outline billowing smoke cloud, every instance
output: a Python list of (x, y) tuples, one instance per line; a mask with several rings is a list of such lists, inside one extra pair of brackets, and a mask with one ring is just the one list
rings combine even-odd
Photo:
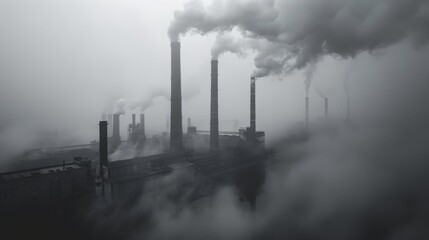
[(354, 0), (336, 1), (315, 0), (311, 1), (295, 0), (276, 1), (272, 0), (247, 0), (229, 1), (215, 0), (210, 4), (206, 6), (201, 1), (193, 0), (184, 5), (184, 9), (175, 12), (173, 20), (170, 25), (168, 33), (172, 41), (177, 41), (180, 35), (190, 31), (202, 34), (219, 31), (229, 31), (236, 27), (247, 38), (261, 39), (266, 40), (265, 46), (257, 49), (258, 54), (255, 60), (255, 65), (258, 69), (253, 76), (260, 77), (269, 74), (280, 74), (305, 67), (308, 63), (328, 54), (346, 58), (352, 57), (361, 52), (372, 51), (391, 45), (406, 39), (411, 39), (417, 46), (427, 44), (429, 37), (429, 2), (422, 0), (401, 1), (397, 0), (369, 1)]
[[(147, 239), (293, 239), (354, 239), (387, 240), (428, 239), (429, 206), (428, 175), (429, 168), (427, 143), (429, 139), (429, 111), (424, 104), (428, 99), (427, 92), (429, 88), (427, 63), (429, 56), (427, 48), (420, 57), (412, 58), (397, 54), (393, 64), (388, 65), (389, 73), (380, 70), (380, 88), (372, 88), (368, 93), (365, 107), (366, 121), (352, 128), (340, 123), (329, 126), (316, 126), (307, 134), (299, 134), (288, 136), (274, 147), (273, 165), (267, 165), (267, 176), (262, 194), (258, 199), (256, 210), (252, 212), (245, 203), (240, 203), (238, 194), (233, 187), (223, 188), (216, 193), (191, 204), (188, 200), (194, 187), (181, 188), (176, 174), (161, 180), (159, 195), (154, 191), (142, 196), (141, 205), (123, 216), (121, 211), (109, 211), (109, 218), (102, 218), (103, 229), (112, 229), (109, 224), (125, 232), (130, 224), (140, 224), (135, 237)], [(399, 69), (391, 69), (399, 63)], [(180, 179), (188, 179), (189, 175)]]
[(274, 0), (257, 0), (245, 1), (241, 0), (237, 1), (214, 1), (209, 6), (205, 6), (201, 1), (193, 0), (184, 5), (184, 9), (180, 11), (175, 11), (174, 15), (174, 19), (171, 23), (167, 33), (172, 41), (179, 41), (179, 34), (184, 34), (191, 30), (203, 34), (215, 31), (230, 30), (235, 26), (239, 26), (243, 29), (251, 28), (255, 27), (261, 31), (266, 31), (265, 27), (262, 23), (266, 22), (268, 24), (277, 18), (277, 11), (274, 7)]
[(244, 57), (245, 53), (243, 48), (245, 47), (240, 39), (236, 38), (235, 38), (230, 34), (222, 34), (218, 35), (214, 44), (211, 50), (212, 59), (217, 60), (221, 54), (223, 54), (227, 52), (230, 52), (238, 55), (242, 57)]
[(113, 113), (116, 114), (124, 115), (126, 113), (127, 101), (123, 98), (119, 99), (114, 103), (113, 109)]

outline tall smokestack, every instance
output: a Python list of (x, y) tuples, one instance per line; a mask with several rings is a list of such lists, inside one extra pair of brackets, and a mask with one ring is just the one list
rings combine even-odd
[(121, 140), (120, 135), (120, 114), (113, 114), (113, 127), (112, 144), (112, 150), (115, 150), (119, 145)]
[(100, 121), (99, 124), (99, 145), (100, 157), (100, 176), (102, 177), (104, 176), (104, 172), (103, 167), (107, 167), (108, 163), (108, 141), (107, 130), (108, 122), (106, 121)]
[(324, 98), (325, 102), (325, 116), (327, 119), (328, 115), (328, 98), (326, 97)]
[(347, 97), (347, 121), (350, 121), (351, 120), (350, 111), (350, 97)]
[(255, 85), (256, 79), (255, 77), (251, 77), (250, 92), (251, 90), (250, 101), (250, 127), (253, 135), (256, 131), (256, 104)]
[(307, 128), (309, 124), (309, 98), (310, 97), (306, 96), (305, 101), (305, 122)]
[(132, 126), (135, 127), (136, 125), (136, 114), (132, 114)]
[(178, 150), (182, 149), (182, 116), (181, 93), (181, 71), (180, 48), (180, 42), (171, 42), (171, 117), (170, 140), (170, 146), (172, 150)]
[(145, 136), (145, 116), (144, 114), (140, 114), (140, 127), (141, 135), (144, 136)]
[(216, 60), (212, 60), (211, 63), (211, 96), (210, 129), (210, 148), (213, 152), (214, 151), (219, 149), (219, 132), (218, 111), (218, 61)]

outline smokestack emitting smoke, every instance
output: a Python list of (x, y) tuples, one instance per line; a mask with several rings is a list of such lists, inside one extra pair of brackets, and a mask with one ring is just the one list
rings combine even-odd
[(104, 167), (107, 167), (108, 163), (108, 143), (107, 128), (108, 124), (107, 121), (100, 121), (99, 124), (99, 138), (100, 164), (100, 176), (103, 177), (104, 175)]
[(132, 114), (132, 126), (135, 127), (136, 125), (136, 114)]
[(307, 128), (309, 124), (309, 98), (307, 95), (305, 98), (305, 122)]
[(210, 150), (214, 151), (219, 149), (219, 131), (218, 110), (218, 61), (213, 59), (211, 62), (211, 102), (210, 123)]
[(305, 87), (305, 122), (307, 128), (309, 124), (309, 91), (314, 73), (316, 70), (316, 66), (314, 62), (311, 62), (307, 67), (304, 73), (305, 77), (305, 83), (304, 81)]
[(349, 121), (351, 120), (350, 111), (350, 98), (351, 97), (347, 96), (347, 113), (346, 120)]
[(256, 78), (252, 76), (251, 78), (250, 85), (250, 127), (253, 135), (256, 131), (256, 97), (255, 88)]
[(171, 42), (171, 117), (170, 144), (171, 150), (178, 150), (182, 149), (182, 123), (181, 86), (181, 71), (180, 42)]
[(347, 72), (346, 74), (343, 81), (343, 85), (346, 96), (346, 121), (350, 121), (351, 120), (350, 111), (350, 98), (349, 81), (349, 77)]
[(126, 108), (127, 104), (125, 99), (123, 98), (119, 99), (114, 103), (113, 109), (113, 113), (115, 114), (119, 114), (122, 115), (126, 113)]
[(113, 150), (118, 146), (119, 146), (121, 140), (120, 133), (120, 114), (113, 114), (113, 129), (112, 140), (112, 144)]
[(145, 136), (145, 116), (144, 114), (140, 114), (140, 129), (143, 136)]

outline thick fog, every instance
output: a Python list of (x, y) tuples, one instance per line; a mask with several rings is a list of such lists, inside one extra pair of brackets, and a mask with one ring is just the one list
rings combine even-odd
[[(219, 59), (219, 108), (220, 130), (232, 130), (249, 125), (249, 93), (250, 75), (256, 75), (257, 129), (265, 131), (267, 146), (272, 147), (277, 165), (269, 169), (254, 212), (241, 202), (234, 187), (221, 188), (214, 194), (191, 205), (187, 204), (187, 192), (178, 192), (176, 185), (188, 180), (186, 173), (171, 175), (161, 181), (159, 189), (147, 192), (133, 209), (107, 209), (95, 206), (87, 221), (95, 223), (95, 227), (114, 236), (124, 233), (132, 239), (410, 239), (428, 239), (429, 206), (428, 173), (429, 111), (426, 104), (429, 100), (429, 51), (428, 47), (429, 1), (421, 0), (332, 0), (296, 0), (178, 1), (174, 0), (132, 1), (2, 0), (0, 7), (0, 167), (28, 148), (88, 143), (98, 138), (98, 124), (102, 113), (121, 112), (121, 136), (126, 138), (126, 126), (131, 120), (130, 114), (145, 112), (147, 133), (151, 135), (165, 131), (170, 105), (170, 40), (181, 40), (182, 66), (183, 119), (191, 117), (198, 129), (209, 130), (210, 59)], [(304, 121), (304, 105), (307, 91), (310, 99), (310, 136), (308, 141), (292, 144), (289, 139)], [(329, 117), (324, 118), (324, 97), (329, 98)], [(350, 101), (350, 119), (346, 121), (348, 97)]]
[[(121, 137), (126, 138), (126, 126), (131, 120), (130, 113), (139, 113), (145, 108), (147, 132), (149, 136), (165, 131), (170, 105), (169, 101), (170, 81), (170, 42), (167, 32), (175, 10), (180, 10), (184, 1), (75, 1), (71, 2), (42, 0), (37, 3), (22, 0), (0, 2), (0, 85), (0, 140), (2, 164), (25, 150), (33, 148), (82, 144), (98, 139), (98, 123), (103, 112), (113, 112), (117, 100), (125, 101), (126, 115), (121, 117)], [(182, 50), (182, 67), (183, 123), (190, 116), (197, 129), (209, 130), (210, 84), (210, 64), (212, 48), (216, 40), (216, 33), (208, 36), (188, 35), (181, 38)], [(257, 128), (266, 131), (268, 144), (282, 136), (287, 127), (303, 119), (304, 113), (303, 105), (304, 99), (303, 74), (298, 71), (290, 75), (267, 78), (257, 83)], [(249, 125), (249, 78), (253, 71), (253, 51), (248, 51), (246, 57), (225, 53), (219, 60), (219, 108), (220, 130), (236, 130)], [(348, 65), (330, 58), (326, 67), (319, 69), (320, 79), (341, 83), (344, 69), (339, 69), (338, 65)], [(336, 87), (332, 101), (332, 117), (343, 118), (345, 114), (342, 87)], [(322, 107), (315, 100), (312, 104), (312, 119), (322, 116)]]
[[(187, 173), (177, 173), (164, 178), (154, 190), (150, 188), (141, 198), (136, 206), (130, 209), (111, 208), (94, 210), (90, 215), (99, 230), (107, 229), (106, 236), (121, 236), (133, 239), (305, 239), (427, 239), (429, 232), (427, 228), (429, 210), (427, 185), (429, 165), (427, 161), (428, 152), (426, 144), (429, 140), (428, 111), (424, 104), (428, 100), (427, 93), (429, 86), (427, 79), (429, 72), (425, 64), (429, 59), (429, 48), (416, 51), (406, 42), (387, 49), (379, 57), (369, 57), (363, 54), (354, 59), (355, 71), (367, 70), (353, 87), (359, 92), (353, 97), (360, 99), (359, 106), (366, 106), (354, 111), (352, 122), (333, 120), (312, 122), (309, 140), (301, 142), (289, 141), (294, 132), (292, 127), (284, 139), (273, 144), (274, 154), (273, 159), (278, 164), (268, 167), (265, 182), (258, 198), (255, 211), (251, 211), (247, 204), (239, 201), (237, 189), (233, 186), (218, 189), (216, 193), (191, 204), (187, 203), (193, 188), (182, 191), (178, 186), (187, 180)], [(365, 85), (370, 85), (373, 89), (368, 89)]]

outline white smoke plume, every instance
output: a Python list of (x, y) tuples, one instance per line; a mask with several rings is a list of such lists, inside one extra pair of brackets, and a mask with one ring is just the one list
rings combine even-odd
[(113, 113), (116, 114), (124, 115), (126, 112), (127, 103), (126, 99), (122, 98), (118, 99), (114, 104), (113, 109)]
[(212, 59), (216, 61), (219, 57), (219, 56), (227, 52), (230, 52), (236, 54), (241, 57), (245, 57), (245, 48), (244, 44), (243, 39), (236, 38), (230, 34), (219, 34), (216, 38), (216, 40), (211, 50)]
[[(206, 5), (197, 0), (193, 0), (184, 5), (183, 9), (175, 12), (168, 33), (172, 41), (178, 41), (179, 36), (191, 31), (201, 34), (229, 31), (236, 27), (245, 38), (261, 39), (266, 40), (265, 47), (257, 49), (258, 55), (254, 65), (259, 69), (253, 75), (257, 77), (282, 73), (305, 67), (309, 62), (317, 59), (324, 55), (333, 55), (343, 58), (350, 58), (361, 52), (369, 52), (395, 44), (405, 39), (410, 39), (416, 46), (425, 45), (429, 42), (429, 2), (424, 0), (382, 0), (374, 1), (350, 0), (336, 1), (316, 0), (239, 0), (235, 1), (213, 0), (210, 4)], [(272, 56), (273, 51), (280, 53)]]
[(170, 95), (168, 91), (160, 88), (153, 91), (144, 98), (138, 101), (132, 102), (129, 105), (129, 106), (131, 110), (139, 109), (141, 113), (145, 112), (149, 107), (153, 106), (154, 102), (158, 97), (162, 97), (168, 100), (170, 100)]

